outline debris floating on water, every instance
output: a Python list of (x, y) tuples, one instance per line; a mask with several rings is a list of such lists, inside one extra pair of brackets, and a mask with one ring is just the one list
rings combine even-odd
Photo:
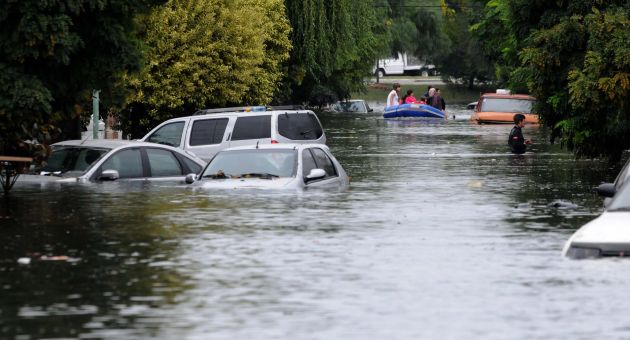
[(467, 186), (470, 188), (479, 188), (483, 187), (483, 181), (477, 180), (473, 180), (469, 182), (468, 181)]
[(548, 208), (567, 209), (574, 209), (578, 208), (578, 205), (568, 201), (559, 200), (555, 200), (547, 205)]
[(46, 256), (44, 255), (40, 257), (39, 260), (46, 261), (67, 261), (70, 259), (69, 257), (64, 255), (58, 256)]

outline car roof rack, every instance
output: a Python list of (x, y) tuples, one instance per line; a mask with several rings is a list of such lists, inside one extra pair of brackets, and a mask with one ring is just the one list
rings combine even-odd
[(252, 106), (230, 107), (223, 108), (205, 109), (196, 111), (193, 115), (200, 115), (216, 113), (239, 112), (262, 112), (276, 110), (303, 110), (306, 108), (302, 105), (283, 105), (281, 106)]
[(240, 107), (231, 107), (221, 108), (207, 109), (199, 110), (194, 113), (194, 115), (199, 115), (213, 113), (237, 112), (260, 112), (265, 111), (267, 110), (265, 106), (244, 106)]
[(271, 110), (305, 110), (306, 108), (302, 105), (280, 105), (278, 106), (268, 106), (268, 109)]

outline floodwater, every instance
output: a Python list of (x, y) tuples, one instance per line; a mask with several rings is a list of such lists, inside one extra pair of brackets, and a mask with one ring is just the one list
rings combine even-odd
[[(602, 212), (602, 200), (591, 192), (601, 182), (613, 180), (617, 170), (598, 160), (574, 160), (570, 154), (549, 143), (546, 130), (529, 125), (523, 133), (535, 142), (527, 155), (509, 155), (506, 144), (510, 126), (478, 126), (467, 122), (468, 110), (455, 108), (449, 121), (413, 120), (383, 120), (379, 114), (330, 114), (321, 116), (332, 150), (353, 180), (346, 191), (197, 191), (183, 185), (106, 183), (89, 185), (57, 185), (35, 186), (18, 183), (0, 207), (0, 339), (76, 338), (125, 339), (543, 339), (629, 338), (630, 330), (626, 314), (630, 306), (630, 261), (611, 259), (575, 261), (561, 258), (561, 247), (573, 231)], [(557, 201), (572, 203), (574, 208), (547, 207)]]

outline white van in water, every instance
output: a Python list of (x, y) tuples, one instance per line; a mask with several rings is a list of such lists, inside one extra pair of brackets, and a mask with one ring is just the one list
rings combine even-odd
[(277, 143), (314, 143), (325, 144), (326, 138), (322, 125), (313, 111), (291, 109), (259, 107), (242, 107), (201, 110), (191, 116), (170, 119), (160, 124), (143, 137), (141, 141), (164, 144), (180, 148), (193, 153), (204, 161), (208, 161), (217, 153), (226, 148), (250, 145)]

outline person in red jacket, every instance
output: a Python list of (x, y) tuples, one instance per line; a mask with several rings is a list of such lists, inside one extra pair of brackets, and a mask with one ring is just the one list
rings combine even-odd
[(403, 104), (414, 104), (418, 103), (416, 99), (413, 94), (413, 90), (412, 89), (408, 89), (410, 90), (407, 90), (406, 94), (403, 98)]

